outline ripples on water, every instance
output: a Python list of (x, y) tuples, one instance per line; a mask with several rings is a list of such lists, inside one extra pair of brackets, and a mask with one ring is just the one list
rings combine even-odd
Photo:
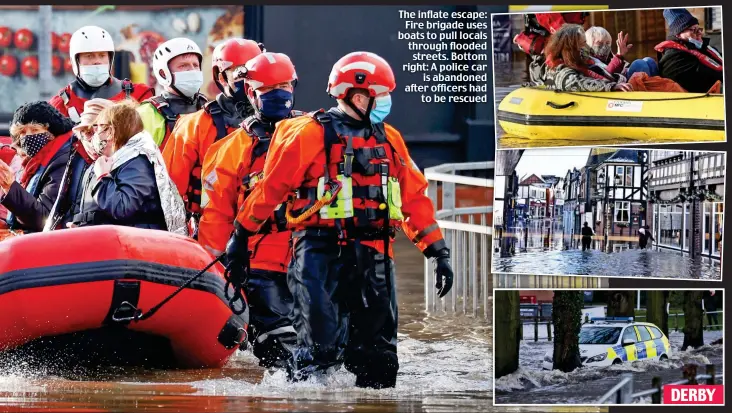
[(721, 271), (719, 262), (708, 258), (700, 259), (695, 262), (685, 254), (663, 250), (645, 250), (631, 249), (616, 253), (607, 253), (596, 250), (583, 251), (579, 250), (568, 250), (564, 251), (552, 250), (540, 252), (522, 252), (510, 257), (499, 257), (494, 255), (494, 272), (522, 274), (527, 273), (549, 275), (581, 275), (643, 277), (709, 279), (721, 279)]
[(20, 406), (32, 410), (47, 408), (99, 411), (135, 411), (149, 409), (160, 411), (287, 411), (293, 410), (398, 412), (405, 411), (445, 412), (450, 411), (496, 411), (492, 406), (492, 364), (490, 319), (442, 314), (427, 315), (424, 310), (423, 256), (406, 240), (402, 240), (397, 253), (397, 283), (400, 321), (398, 350), (400, 369), (396, 388), (380, 390), (355, 388), (355, 376), (342, 369), (324, 380), (313, 379), (303, 383), (288, 383), (283, 372), (270, 373), (257, 366), (257, 361), (249, 351), (237, 353), (223, 369), (164, 371), (133, 369), (100, 369), (96, 371), (65, 371), (60, 373), (47, 369), (31, 368), (27, 359), (0, 363), (0, 411), (9, 406)]

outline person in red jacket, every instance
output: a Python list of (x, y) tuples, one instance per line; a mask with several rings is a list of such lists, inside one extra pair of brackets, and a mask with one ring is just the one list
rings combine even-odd
[(295, 194), (286, 204), (286, 218), (293, 233), (293, 258), (288, 269), (288, 284), (294, 298), (293, 325), (297, 332), (297, 347), (288, 371), (291, 380), (300, 380), (345, 363), (345, 367), (356, 375), (358, 387), (386, 388), (395, 386), (399, 363), (396, 351), (397, 337), (397, 305), (395, 290), (392, 243), (397, 228), (402, 228), (425, 255), (436, 260), (436, 287), (441, 297), (451, 289), (453, 274), (449, 258), (450, 254), (434, 216), (434, 206), (426, 195), (427, 181), (413, 163), (401, 134), (383, 121), (391, 109), (391, 93), (396, 87), (393, 71), (383, 58), (370, 52), (353, 52), (336, 61), (329, 77), (327, 92), (338, 101), (337, 107), (281, 121), (277, 126), (264, 167), (263, 179), (253, 189), (238, 212), (234, 232), (226, 247), (229, 277), (237, 283), (246, 279), (249, 253), (248, 239), (258, 233), (277, 206)]
[(525, 14), (525, 30), (514, 37), (514, 43), (524, 52), (532, 56), (542, 54), (548, 38), (558, 30), (565, 24), (573, 24), (584, 25), (585, 17), (590, 14), (586, 12), (572, 12), (560, 13), (555, 12), (551, 13), (547, 13)]
[(162, 152), (169, 174), (184, 200), (188, 213), (194, 218), (191, 233), (197, 238), (196, 224), (201, 211), (201, 165), (210, 146), (238, 128), (244, 119), (254, 113), (244, 91), (244, 80), (235, 80), (231, 74), (264, 50), (264, 46), (251, 40), (241, 39), (229, 39), (215, 48), (212, 58), (213, 80), (222, 92), (213, 100), (209, 101), (201, 110), (181, 117), (177, 122)]
[[(263, 53), (250, 60), (241, 72), (245, 77), (247, 94), (256, 114), (245, 119), (241, 127), (226, 138), (211, 145), (205, 158), (202, 171), (203, 180), (202, 209), (198, 242), (216, 256), (222, 253), (233, 230), (237, 212), (252, 189), (260, 179), (276, 122), (303, 113), (292, 109), (294, 85), (297, 80), (295, 68), (288, 56), (278, 53)], [(296, 334), (289, 317), (292, 308), (293, 300), (287, 284), (286, 273), (291, 253), (290, 241), (291, 233), (286, 227), (284, 208), (280, 207), (270, 218), (270, 223), (257, 234), (249, 239), (252, 269), (246, 286), (247, 300), (250, 307), (250, 329), (249, 340), (252, 344), (254, 354), (264, 367), (286, 367), (296, 340)]]
[(140, 103), (154, 95), (154, 89), (144, 84), (134, 84), (128, 80), (119, 80), (112, 76), (112, 70), (115, 52), (114, 44), (111, 36), (105, 29), (95, 26), (86, 26), (77, 30), (70, 39), (69, 52), (73, 72), (76, 78), (48, 102), (62, 114), (70, 118), (74, 123), (78, 123), (84, 108), (84, 102), (94, 98), (100, 98), (116, 101), (131, 97)]

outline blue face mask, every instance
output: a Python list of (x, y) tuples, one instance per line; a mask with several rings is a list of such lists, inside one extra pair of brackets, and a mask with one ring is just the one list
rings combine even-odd
[(697, 40), (693, 38), (686, 39), (698, 49), (701, 49), (703, 45), (703, 41), (701, 40)]
[(291, 92), (281, 89), (275, 89), (258, 96), (261, 103), (260, 111), (263, 117), (269, 120), (278, 120), (286, 118), (291, 112), (293, 104), (293, 95)]
[(375, 124), (380, 123), (389, 115), (391, 109), (392, 103), (390, 94), (385, 96), (375, 98), (374, 105), (370, 113), (370, 118), (371, 122)]

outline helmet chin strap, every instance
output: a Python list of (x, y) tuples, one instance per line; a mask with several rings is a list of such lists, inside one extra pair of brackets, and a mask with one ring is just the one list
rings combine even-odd
[(355, 119), (366, 125), (370, 125), (371, 123), (370, 118), (370, 114), (373, 108), (374, 104), (375, 98), (370, 96), (369, 101), (366, 112), (362, 113), (360, 109), (353, 103), (352, 98), (349, 100), (345, 99), (344, 101), (357, 115), (361, 116), (361, 119)]

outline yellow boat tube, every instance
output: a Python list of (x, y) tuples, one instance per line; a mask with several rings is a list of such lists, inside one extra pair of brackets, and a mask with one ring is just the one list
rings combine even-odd
[(658, 92), (561, 92), (544, 89), (523, 87), (512, 92), (503, 99), (498, 107), (497, 118), (501, 127), (507, 134), (529, 139), (564, 139), (579, 140), (630, 139), (638, 141), (725, 141), (724, 96), (719, 94), (672, 93)]

